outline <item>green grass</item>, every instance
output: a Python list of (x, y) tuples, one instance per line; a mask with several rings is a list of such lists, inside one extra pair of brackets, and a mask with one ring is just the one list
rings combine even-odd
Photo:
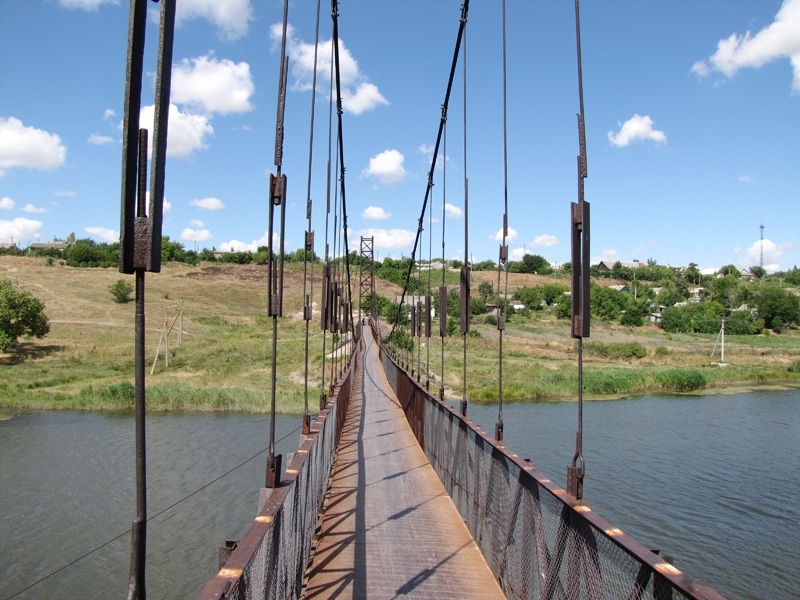
[[(149, 411), (221, 411), (262, 412), (269, 410), (272, 326), (274, 320), (266, 315), (266, 272), (263, 267), (231, 265), (166, 265), (161, 274), (147, 274), (146, 385)], [(43, 340), (25, 341), (17, 353), (0, 355), (0, 409), (128, 410), (132, 407), (134, 304), (115, 304), (107, 288), (121, 276), (116, 269), (75, 269), (61, 265), (46, 266), (41, 259), (0, 257), (0, 268), (12, 273), (16, 284), (43, 299), (52, 330)], [(588, 398), (638, 394), (655, 391), (688, 393), (739, 385), (800, 384), (800, 333), (794, 329), (780, 335), (726, 336), (726, 368), (713, 365), (710, 355), (716, 335), (668, 334), (651, 326), (631, 328), (593, 322), (591, 337), (584, 343), (584, 392)], [(550, 310), (510, 316), (503, 338), (503, 397), (508, 400), (573, 399), (577, 396), (577, 348), (566, 321), (556, 319)], [(284, 317), (278, 320), (277, 409), (284, 414), (302, 413), (304, 396), (305, 324), (302, 319), (302, 267), (287, 269)], [(488, 403), (497, 400), (500, 363), (498, 329), (475, 319), (473, 329), (478, 335), (468, 337), (468, 399)], [(316, 312), (310, 326), (308, 391), (311, 408), (317, 405), (322, 379), (322, 337)], [(463, 384), (463, 349), (461, 336), (446, 338), (444, 380), (448, 395), (460, 396)], [(163, 346), (153, 374), (149, 374), (165, 321), (171, 324), (182, 301), (184, 334), (179, 347), (175, 330), (169, 340), (169, 367), (165, 366)], [(441, 378), (441, 342), (437, 336), (431, 340), (429, 371)], [(473, 288), (483, 279), (496, 281), (496, 272), (474, 273)], [(398, 290), (379, 280), (378, 292), (390, 296)], [(517, 285), (531, 285), (535, 276), (514, 276)], [(326, 351), (331, 352), (331, 336), (327, 335)], [(327, 382), (332, 361), (326, 359)], [(428, 349), (422, 348), (423, 370)], [(320, 290), (318, 269), (314, 290)]]

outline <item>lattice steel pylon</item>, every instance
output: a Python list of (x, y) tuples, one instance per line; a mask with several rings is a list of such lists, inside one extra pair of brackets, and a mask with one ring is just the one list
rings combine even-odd
[(360, 258), (359, 262), (360, 278), (359, 317), (360, 322), (362, 319), (362, 314), (367, 314), (375, 318), (375, 294), (374, 271), (374, 237), (362, 237), (360, 239)]

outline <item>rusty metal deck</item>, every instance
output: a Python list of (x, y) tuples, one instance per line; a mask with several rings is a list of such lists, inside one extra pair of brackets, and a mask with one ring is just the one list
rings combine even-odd
[(323, 510), (321, 532), (304, 598), (388, 598), (405, 597), (438, 599), (505, 598), (459, 514), (418, 444), (385, 376), (371, 331), (364, 328), (365, 356), (358, 368), (347, 417)]

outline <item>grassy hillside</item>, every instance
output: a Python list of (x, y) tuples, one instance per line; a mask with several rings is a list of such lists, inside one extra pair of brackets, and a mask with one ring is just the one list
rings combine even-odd
[[(160, 274), (146, 275), (148, 404), (151, 410), (234, 410), (260, 412), (268, 410), (270, 379), (272, 320), (266, 316), (266, 269), (259, 266), (203, 263), (197, 266), (169, 263)], [(76, 269), (34, 258), (0, 257), (0, 274), (44, 301), (52, 332), (42, 340), (25, 340), (17, 352), (0, 355), (0, 408), (128, 409), (132, 404), (134, 303), (116, 304), (107, 288), (119, 279), (134, 280), (113, 269)], [(795, 331), (780, 335), (727, 337), (725, 369), (712, 365), (709, 357), (716, 335), (669, 335), (649, 325), (637, 330), (595, 323), (585, 354), (587, 395), (596, 396), (642, 392), (651, 389), (675, 390), (673, 379), (679, 370), (700, 370), (708, 388), (735, 384), (796, 383), (800, 375), (787, 369), (800, 360), (800, 335)], [(566, 323), (545, 312), (510, 319), (504, 338), (504, 396), (508, 399), (573, 398), (576, 387), (576, 351)], [(283, 413), (303, 412), (305, 325), (302, 319), (303, 267), (287, 267), (284, 318), (279, 321), (278, 406)], [(468, 393), (471, 400), (490, 400), (497, 397), (497, 330), (478, 316), (474, 322), (475, 337), (468, 337), (469, 364)], [(316, 310), (310, 329), (309, 403), (313, 411), (317, 405), (320, 391), (323, 339)], [(448, 394), (462, 395), (462, 340), (458, 337), (445, 340), (445, 381)], [(176, 332), (170, 336), (170, 367), (164, 366), (163, 351), (152, 376), (148, 375), (165, 321), (172, 322), (183, 301), (183, 338), (178, 348)], [(430, 350), (431, 377), (441, 376), (441, 343), (434, 337)], [(549, 282), (547, 278), (512, 273), (510, 288)], [(378, 280), (377, 292), (392, 299), (400, 288)], [(485, 278), (492, 281), (496, 273), (475, 273), (474, 288)], [(319, 297), (320, 271), (315, 269), (314, 296)], [(428, 347), (421, 347), (422, 371), (426, 370)], [(359, 293), (354, 272), (353, 294)], [(326, 350), (330, 353), (331, 339), (328, 334)]]
[[(258, 266), (203, 264), (196, 267), (171, 262), (158, 274), (146, 274), (146, 329), (148, 405), (155, 410), (268, 410), (270, 379), (272, 319), (266, 316), (266, 269)], [(24, 340), (18, 352), (0, 355), (0, 407), (80, 408), (124, 409), (131, 405), (134, 362), (134, 303), (116, 304), (107, 288), (120, 278), (133, 282), (133, 276), (124, 276), (115, 269), (76, 269), (57, 264), (46, 266), (44, 259), (0, 257), (0, 275), (43, 300), (52, 331), (42, 340)], [(303, 267), (286, 270), (285, 317), (279, 321), (278, 394), (280, 411), (288, 413), (303, 412), (305, 327), (302, 317)], [(310, 327), (310, 358), (309, 395), (311, 407), (318, 405), (322, 360), (322, 336), (316, 316)], [(164, 367), (163, 349), (153, 375), (149, 374), (165, 321), (172, 323), (183, 301), (183, 337), (177, 348), (177, 328), (170, 337), (170, 367)], [(320, 269), (316, 268), (314, 283), (317, 297), (320, 284)], [(378, 290), (385, 294), (394, 294), (395, 286), (383, 285)], [(332, 342), (329, 334), (326, 348), (330, 352)]]

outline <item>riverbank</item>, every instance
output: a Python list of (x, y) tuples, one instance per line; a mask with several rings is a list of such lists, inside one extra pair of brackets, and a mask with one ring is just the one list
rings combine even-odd
[[(147, 274), (146, 287), (147, 410), (158, 412), (183, 411), (264, 413), (269, 411), (272, 320), (266, 316), (266, 272), (263, 266), (203, 263), (197, 266), (168, 263), (160, 274)], [(43, 299), (52, 330), (44, 339), (24, 341), (17, 352), (0, 355), (0, 407), (18, 410), (129, 410), (133, 404), (133, 358), (134, 303), (115, 304), (107, 288), (123, 276), (115, 269), (77, 269), (35, 258), (0, 257), (0, 276)], [(726, 337), (726, 367), (718, 367), (719, 351), (710, 358), (716, 335), (666, 333), (650, 325), (635, 329), (595, 322), (584, 348), (584, 382), (586, 399), (645, 394), (701, 391), (707, 393), (744, 387), (756, 389), (766, 385), (800, 385), (800, 332)], [(504, 333), (503, 396), (508, 401), (573, 400), (577, 389), (577, 352), (566, 322), (545, 311), (510, 318)], [(316, 304), (309, 332), (309, 371), (306, 385), (302, 266), (287, 265), (284, 316), (279, 322), (277, 408), (282, 414), (302, 414), (306, 392), (312, 413), (320, 403), (324, 342), (326, 385), (330, 378), (331, 337), (320, 332)], [(476, 316), (468, 342), (467, 396), (471, 402), (496, 402), (498, 395), (498, 334), (495, 327)], [(461, 398), (463, 383), (463, 338), (451, 336), (444, 344), (446, 394)], [(441, 374), (442, 347), (439, 337), (431, 339), (430, 361), (425, 343), (414, 356), (437, 387)], [(164, 328), (175, 323), (169, 338), (169, 366), (165, 365), (163, 343), (152, 376), (150, 372)], [(391, 298), (399, 293), (398, 287), (378, 279), (377, 293)], [(520, 285), (532, 285), (534, 276), (518, 275)], [(474, 286), (492, 273), (474, 273)], [(179, 315), (182, 306), (183, 330), (178, 346)], [(319, 269), (315, 269), (314, 291), (320, 290)]]

